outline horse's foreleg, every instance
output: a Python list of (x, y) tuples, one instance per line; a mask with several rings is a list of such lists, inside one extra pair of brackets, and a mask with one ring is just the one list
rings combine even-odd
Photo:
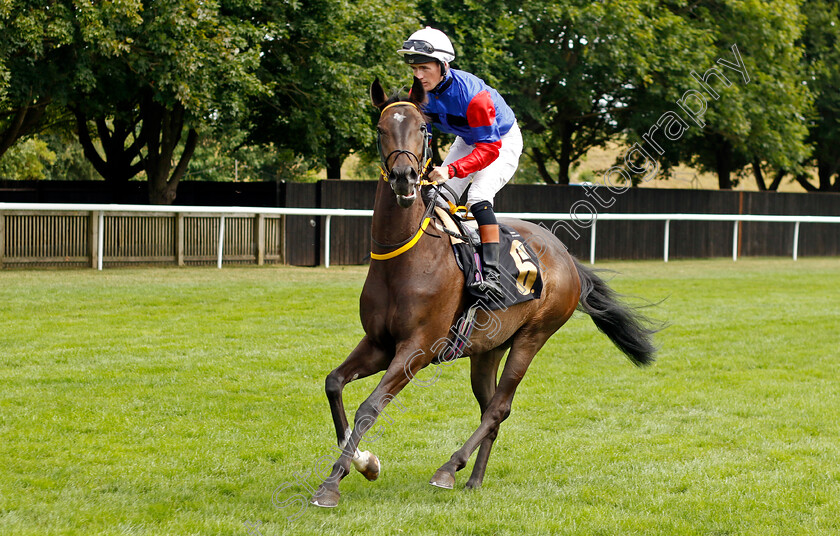
[[(415, 376), (418, 371), (429, 363), (432, 356), (419, 356), (415, 353), (397, 351), (397, 355), (391, 362), (376, 388), (359, 407), (355, 416), (353, 429), (344, 445), (340, 456), (333, 466), (332, 472), (320, 486), (312, 498), (312, 505), (330, 507), (336, 506), (340, 497), (339, 483), (347, 474), (360, 441), (373, 427), (378, 417), (384, 409)], [(404, 348), (423, 348), (418, 344), (405, 344)]]
[[(487, 407), (483, 412), (480, 426), (459, 450), (452, 455), (449, 461), (439, 468), (430, 481), (435, 486), (452, 489), (455, 482), (455, 472), (465, 467), (472, 453), (487, 439), (494, 433), (498, 433), (499, 425), (509, 416), (515, 392), (534, 356), (542, 345), (523, 338), (514, 342), (504, 367), (497, 387)], [(489, 457), (489, 446), (484, 456)], [(482, 464), (486, 467), (486, 458)]]
[[(391, 358), (388, 354), (366, 336), (360, 342), (343, 363), (331, 372), (326, 378), (325, 389), (336, 431), (337, 439), (340, 448), (344, 448), (347, 442), (350, 431), (343, 402), (343, 389), (350, 382), (354, 380), (364, 378), (386, 369)], [(362, 452), (355, 450), (353, 457), (353, 465), (369, 480), (375, 480), (379, 473), (379, 460), (368, 451)]]
[[(496, 390), (498, 371), (499, 365), (505, 353), (506, 349), (496, 349), (484, 354), (471, 357), (471, 376), (472, 390), (480, 406), (481, 416), (485, 413)], [(499, 429), (498, 425), (481, 443), (471, 476), (466, 484), (466, 488), (477, 488), (481, 486), (493, 443), (497, 436)]]

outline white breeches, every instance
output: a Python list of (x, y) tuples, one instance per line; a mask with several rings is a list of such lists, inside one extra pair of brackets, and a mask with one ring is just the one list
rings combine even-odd
[[(489, 201), (492, 205), (496, 193), (510, 181), (516, 171), (523, 148), (522, 136), (518, 125), (514, 123), (510, 131), (501, 138), (501, 147), (499, 155), (489, 166), (463, 178), (452, 178), (445, 183), (460, 196), (472, 182), (467, 199), (467, 208), (478, 201)], [(467, 144), (461, 137), (457, 137), (443, 163), (444, 167), (468, 155), (474, 150), (475, 146)], [(443, 188), (440, 192), (453, 202), (457, 204), (458, 199), (451, 199), (451, 194)]]

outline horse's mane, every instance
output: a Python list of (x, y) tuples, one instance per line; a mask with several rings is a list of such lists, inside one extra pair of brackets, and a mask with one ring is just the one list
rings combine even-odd
[(398, 102), (409, 102), (409, 97), (405, 87), (394, 89), (388, 97), (384, 105), (386, 106)]

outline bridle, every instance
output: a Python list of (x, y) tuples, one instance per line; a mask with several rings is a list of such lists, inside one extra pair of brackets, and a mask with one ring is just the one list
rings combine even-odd
[[(419, 157), (414, 152), (403, 149), (396, 149), (385, 155), (382, 149), (380, 132), (377, 133), (377, 146), (381, 160), (381, 175), (384, 181), (390, 184), (393, 191), (394, 186), (390, 181), (392, 170), (388, 163), (393, 156), (405, 155), (416, 165), (415, 169), (419, 178), (419, 186), (437, 185), (436, 182), (427, 181), (426, 177), (432, 160), (431, 139), (431, 133), (424, 121), (420, 127), (424, 138), (423, 145), (423, 157)], [(406, 240), (398, 244), (383, 244), (377, 241), (371, 236), (372, 242), (383, 249), (391, 249), (390, 253), (380, 254), (371, 252), (371, 260), (386, 260), (396, 257), (412, 248), (419, 240), (425, 232), (431, 220), (430, 216), (435, 204), (431, 201), (426, 209), (417, 232)], [(417, 105), (408, 101), (398, 101), (384, 107), (380, 112), (380, 116), (390, 108), (398, 106), (411, 106), (419, 111)]]
[[(388, 162), (395, 156), (405, 155), (417, 166), (414, 166), (420, 181), (419, 186), (434, 184), (425, 180), (432, 160), (432, 156), (431, 141), (432, 135), (425, 122), (423, 122), (420, 128), (424, 138), (423, 145), (423, 153), (422, 158), (413, 152), (403, 149), (396, 149), (392, 151), (387, 155), (384, 154), (381, 143), (381, 133), (377, 131), (377, 146), (381, 161), (381, 174), (384, 181), (390, 183), (390, 178), (392, 170)], [(411, 106), (419, 111), (419, 109), (414, 103), (407, 101), (398, 101), (384, 107), (380, 113), (380, 118), (383, 113), (390, 108), (398, 106)]]

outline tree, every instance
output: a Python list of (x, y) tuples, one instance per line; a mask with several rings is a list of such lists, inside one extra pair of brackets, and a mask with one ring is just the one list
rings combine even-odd
[(99, 177), (94, 169), (84, 156), (75, 134), (68, 129), (54, 129), (47, 132), (30, 135), (13, 145), (0, 160), (0, 178), (15, 180), (45, 180), (52, 181), (69, 180), (95, 180)]
[(658, 85), (662, 88), (672, 88), (678, 71), (702, 53), (702, 36), (682, 19), (652, 0), (633, 0), (593, 2), (580, 0), (558, 3), (545, 0), (526, 3), (512, 12), (515, 28), (508, 50), (515, 67), (503, 85), (511, 96), (510, 101), (526, 132), (526, 153), (534, 162), (546, 183), (568, 184), (571, 166), (589, 150), (621, 135), (634, 116), (638, 123), (642, 105), (657, 102), (655, 110), (661, 110), (662, 101), (655, 101), (640, 89)]
[(365, 0), (351, 4), (338, 0), (314, 0), (301, 3), (270, 3), (263, 6), (263, 18), (276, 21), (263, 44), (264, 53), (259, 76), (272, 90), (271, 96), (252, 100), (254, 112), (248, 143), (269, 144), (291, 149), (314, 166), (326, 166), (328, 178), (340, 178), (341, 164), (351, 152), (362, 150), (372, 151), (374, 147), (373, 111), (365, 91), (377, 76), (388, 86), (402, 85), (406, 72), (395, 52), (407, 32), (417, 27), (411, 11), (402, 6), (393, 6), (372, 0)]
[(67, 6), (56, 3), (45, 8), (44, 2), (11, 0), (0, 3), (0, 158), (18, 140), (37, 132), (48, 126), (67, 121), (69, 116), (60, 108), (66, 87), (62, 82), (67, 76), (66, 67), (70, 61), (73, 32), (69, 24), (70, 10)]
[[(235, 123), (245, 115), (245, 98), (263, 89), (255, 75), (259, 59), (259, 42), (265, 30), (253, 18), (255, 2), (134, 1), (121, 3), (79, 4), (73, 18), (77, 35), (74, 60), (73, 94), (69, 104), (76, 116), (80, 140), (88, 157), (106, 180), (120, 183), (144, 171), (149, 183), (150, 203), (173, 203), (177, 186), (195, 149), (200, 129), (209, 130), (215, 125)], [(102, 155), (93, 142), (91, 123), (101, 143)]]
[(774, 2), (719, 0), (704, 0), (696, 2), (669, 2), (672, 11), (711, 38), (705, 62), (693, 65), (693, 74), (676, 87), (682, 95), (675, 100), (686, 124), (685, 134), (670, 144), (662, 159), (665, 168), (681, 162), (718, 174), (720, 189), (731, 189), (738, 179), (732, 176), (750, 163), (760, 188), (765, 187), (762, 165), (777, 170), (771, 188), (780, 182), (779, 170), (793, 170), (806, 154), (804, 117), (810, 107), (810, 94), (802, 84), (799, 64), (800, 50), (795, 43), (804, 26), (795, 0), (779, 0)]
[(803, 67), (806, 77), (805, 81), (815, 96), (814, 109), (809, 122), (808, 142), (813, 150), (810, 158), (802, 160), (805, 167), (817, 167), (817, 186), (812, 183), (809, 174), (802, 172), (795, 175), (795, 179), (808, 191), (840, 191), (840, 125), (840, 42), (840, 5), (830, 0), (806, 0), (802, 7), (807, 23), (801, 39), (801, 45), (804, 49), (802, 60)]
[(34, 137), (17, 144), (9, 150), (0, 162), (0, 177), (21, 180), (40, 180), (47, 177), (47, 167), (56, 161), (56, 153), (50, 150), (45, 142), (38, 137)]

